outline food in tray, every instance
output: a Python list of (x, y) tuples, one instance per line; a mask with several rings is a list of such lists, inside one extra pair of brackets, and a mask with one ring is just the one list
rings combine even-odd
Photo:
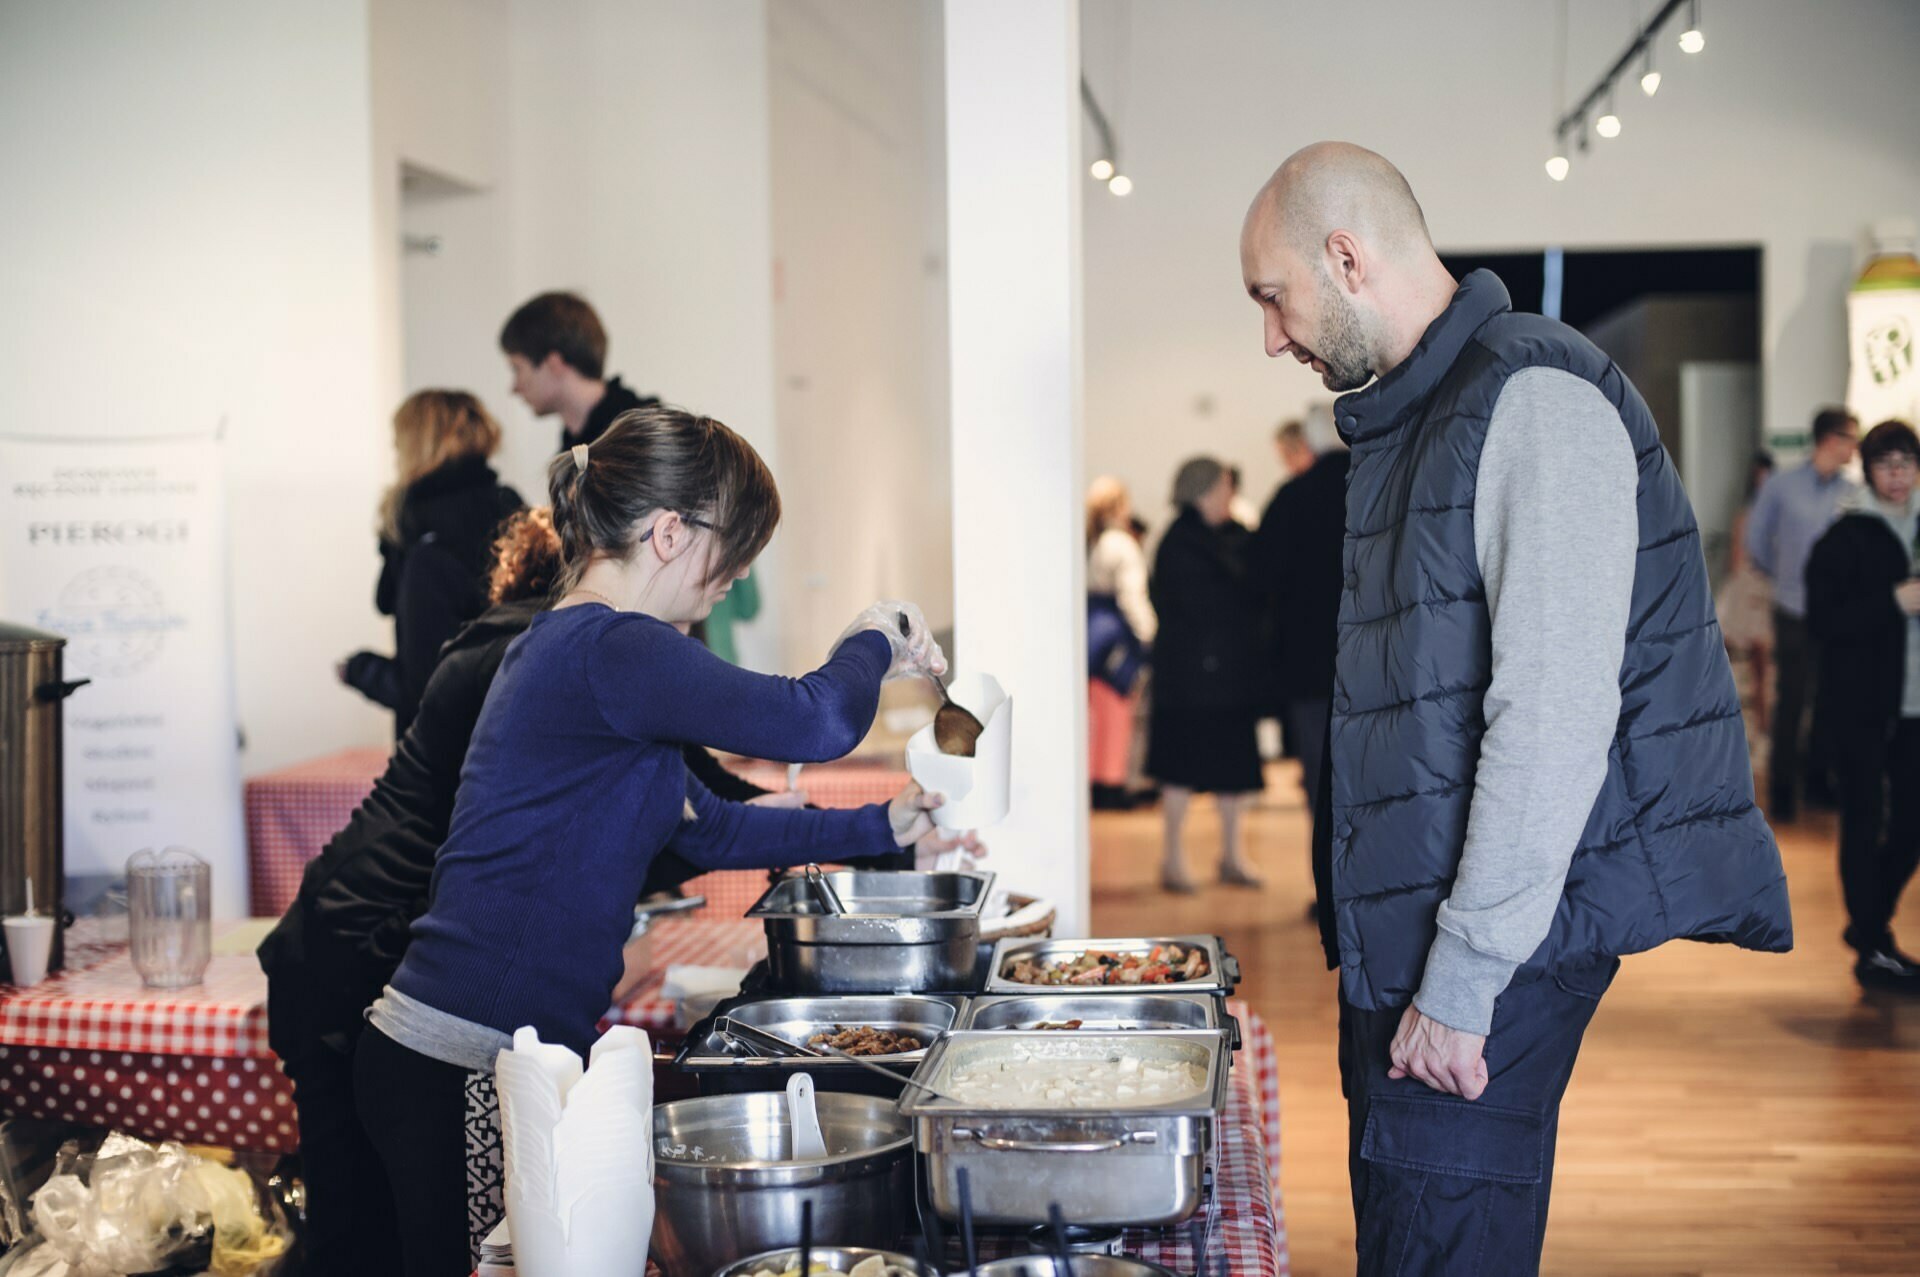
[(1068, 958), (1052, 959), (1018, 956), (1009, 961), (1002, 972), (1003, 978), (1023, 984), (1061, 986), (1155, 985), (1180, 983), (1201, 979), (1212, 973), (1206, 951), (1201, 947), (1159, 943), (1144, 951), (1124, 952), (1090, 949)]
[(1032, 1026), (1034, 1030), (1045, 1031), (1072, 1031), (1079, 1030), (1085, 1022), (1079, 1018), (1062, 1022), (1042, 1021)]
[(924, 1049), (925, 1043), (912, 1035), (870, 1026), (847, 1027), (835, 1025), (831, 1033), (817, 1033), (808, 1038), (808, 1045), (817, 1047), (824, 1046), (856, 1056), (881, 1056), (910, 1053)]
[(957, 1065), (940, 1089), (956, 1101), (993, 1108), (1022, 1108), (1038, 1106), (1077, 1109), (1144, 1106), (1188, 1099), (1204, 1090), (1208, 1081), (1206, 1067), (1192, 1062), (1127, 1054), (1110, 1057), (1079, 1058), (1030, 1054)]
[[(814, 1260), (809, 1266), (808, 1277), (918, 1277), (911, 1269), (889, 1263), (883, 1255), (871, 1255), (854, 1264), (850, 1272), (842, 1272), (824, 1260)], [(796, 1252), (786, 1257), (785, 1267), (776, 1267), (771, 1264), (762, 1264), (746, 1277), (799, 1277), (799, 1256)]]

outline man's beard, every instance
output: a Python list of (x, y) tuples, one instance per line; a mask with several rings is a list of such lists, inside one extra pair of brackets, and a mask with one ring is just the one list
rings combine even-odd
[(1339, 393), (1357, 390), (1372, 380), (1371, 355), (1362, 319), (1349, 298), (1339, 290), (1331, 279), (1323, 275), (1320, 282), (1321, 315), (1323, 330), (1314, 352), (1324, 366), (1323, 383), (1328, 390)]

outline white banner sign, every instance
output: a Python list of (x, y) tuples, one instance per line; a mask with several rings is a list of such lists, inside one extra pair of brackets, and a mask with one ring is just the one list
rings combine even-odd
[(1848, 408), (1859, 416), (1862, 432), (1887, 419), (1920, 420), (1920, 360), (1916, 360), (1916, 341), (1920, 339), (1920, 288), (1855, 288), (1849, 297), (1850, 371), (1847, 399)]
[(222, 444), (210, 436), (150, 440), (0, 438), (0, 616), (66, 637), (64, 677), (93, 680), (65, 701), (65, 860), (70, 902), (82, 908), (141, 848), (186, 847), (211, 863), (216, 917), (245, 916), (247, 889), (225, 566), (227, 555)]

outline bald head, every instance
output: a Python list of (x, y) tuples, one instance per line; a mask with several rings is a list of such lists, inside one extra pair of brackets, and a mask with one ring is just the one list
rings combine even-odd
[(1248, 216), (1248, 233), (1278, 234), (1308, 261), (1317, 258), (1332, 232), (1346, 230), (1370, 245), (1377, 254), (1394, 258), (1423, 251), (1430, 254), (1433, 248), (1424, 215), (1407, 181), (1397, 168), (1379, 154), (1346, 142), (1320, 142), (1301, 149), (1285, 160), (1257, 195)]

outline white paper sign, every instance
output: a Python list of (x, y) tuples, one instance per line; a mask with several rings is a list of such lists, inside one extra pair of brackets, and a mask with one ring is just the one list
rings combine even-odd
[(84, 904), (108, 880), (122, 877), (128, 856), (145, 847), (186, 846), (211, 864), (215, 917), (245, 916), (247, 892), (226, 576), (227, 542), (222, 444), (210, 435), (159, 439), (0, 438), (0, 616), (65, 637), (64, 677), (93, 680), (66, 700), (64, 713), (65, 861), (70, 903)]

